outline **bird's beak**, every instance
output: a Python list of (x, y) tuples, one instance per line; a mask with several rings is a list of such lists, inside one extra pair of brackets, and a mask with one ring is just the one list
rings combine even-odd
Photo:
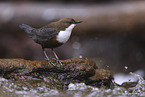
[(84, 21), (75, 21), (75, 24), (82, 23)]

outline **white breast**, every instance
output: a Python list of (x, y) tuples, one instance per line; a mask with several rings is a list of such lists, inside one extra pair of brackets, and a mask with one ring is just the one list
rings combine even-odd
[(72, 30), (75, 26), (77, 24), (71, 24), (70, 26), (63, 31), (60, 31), (56, 38), (56, 40), (62, 43), (66, 43), (70, 37)]

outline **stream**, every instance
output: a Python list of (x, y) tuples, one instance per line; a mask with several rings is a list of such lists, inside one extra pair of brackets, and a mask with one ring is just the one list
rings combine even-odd
[[(136, 86), (135, 87), (131, 87), (127, 88), (117, 86), (116, 85), (114, 89), (110, 89), (98, 88), (91, 86), (86, 85), (83, 83), (71, 83), (68, 85), (68, 89), (62, 90), (55, 89), (51, 89), (48, 87), (43, 86), (41, 87), (32, 87), (34, 88), (24, 86), (20, 87), (13, 82), (4, 78), (0, 77), (0, 97), (122, 97), (133, 96), (131, 97), (145, 96), (145, 81), (140, 75), (133, 73), (129, 73), (133, 76), (138, 79), (138, 82)], [(46, 79), (45, 77), (44, 79)]]

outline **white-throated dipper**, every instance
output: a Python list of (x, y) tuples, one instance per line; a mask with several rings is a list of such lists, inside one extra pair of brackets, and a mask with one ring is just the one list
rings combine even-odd
[(59, 59), (53, 49), (54, 48), (58, 47), (62, 45), (67, 42), (70, 37), (72, 30), (76, 25), (77, 24), (83, 22), (81, 21), (75, 21), (74, 19), (70, 18), (64, 18), (56, 22), (53, 22), (42, 27), (38, 29), (31, 27), (25, 24), (20, 25), (19, 27), (25, 31), (29, 36), (30, 37), (37, 43), (41, 45), (44, 53), (49, 63), (49, 64), (53, 64), (54, 65), (50, 60), (47, 55), (45, 51), (45, 48), (50, 48), (54, 54), (56, 58), (60, 63), (62, 66), (62, 64), (59, 60)]

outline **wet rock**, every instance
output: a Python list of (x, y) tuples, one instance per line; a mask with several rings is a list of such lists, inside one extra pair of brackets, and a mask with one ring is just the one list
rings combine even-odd
[(49, 65), (47, 61), (32, 61), (21, 59), (0, 59), (0, 75), (7, 79), (8, 79), (15, 82), (20, 89), (22, 88), (20, 87), (26, 86), (29, 88), (34, 87), (38, 87), (45, 86), (50, 88), (65, 89), (66, 89), (69, 83), (81, 82), (85, 82), (88, 85), (92, 85), (97, 87), (110, 88), (112, 83), (112, 80), (113, 78), (111, 74), (108, 70), (100, 69), (99, 70), (95, 63), (96, 62), (83, 58), (75, 58), (77, 59), (73, 59), (61, 60), (61, 61), (63, 65), (61, 66), (56, 60), (52, 60), (52, 61), (55, 65), (56, 66), (50, 65)]
[(128, 89), (136, 86), (138, 82), (125, 82), (120, 85), (120, 86), (125, 88)]
[(96, 86), (102, 88), (114, 88), (114, 83), (111, 81), (114, 79), (110, 71), (109, 70), (101, 69), (96, 69), (95, 71), (95, 75), (91, 76), (90, 78), (86, 80), (86, 84), (90, 84), (94, 86)]

